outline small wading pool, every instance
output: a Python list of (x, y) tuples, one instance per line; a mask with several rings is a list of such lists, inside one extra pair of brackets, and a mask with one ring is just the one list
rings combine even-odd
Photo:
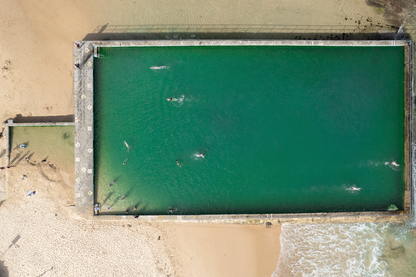
[[(149, 215), (168, 214), (170, 208), (177, 214), (243, 214), (384, 211), (392, 204), (403, 211), (406, 179), (405, 118), (405, 46), (217, 46), (101, 47), (93, 65), (94, 165), (94, 203), (101, 204), (100, 214), (143, 214)], [(156, 65), (164, 68), (151, 69)], [(177, 101), (166, 101), (170, 97)], [(202, 152), (206, 158), (198, 157)]]

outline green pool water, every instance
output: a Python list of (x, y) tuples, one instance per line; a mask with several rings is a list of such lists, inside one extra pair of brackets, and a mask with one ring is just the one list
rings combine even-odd
[[(101, 48), (104, 57), (94, 59), (94, 150), (95, 202), (104, 205), (100, 213), (124, 214), (126, 209), (137, 206), (136, 214), (167, 214), (170, 207), (175, 209), (175, 214), (226, 214), (373, 211), (386, 210), (391, 203), (403, 210), (404, 178), (404, 47), (243, 46), (233, 47), (204, 47), (161, 47)], [(352, 185), (361, 188), (357, 193), (347, 189)], [(384, 164), (395, 160), (401, 166), (397, 167)], [(150, 70), (151, 66), (168, 66), (160, 70)], [(205, 153), (205, 159), (195, 157), (196, 153)], [(168, 102), (166, 97), (176, 98), (180, 101)], [(113, 180), (117, 181), (112, 187), (108, 184)], [(124, 141), (130, 146), (130, 150), (125, 146)]]

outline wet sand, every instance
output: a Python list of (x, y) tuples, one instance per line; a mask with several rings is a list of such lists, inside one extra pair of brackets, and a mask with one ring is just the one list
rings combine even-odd
[[(336, 29), (340, 26), (351, 33), (374, 32), (370, 24), (379, 25), (376, 30), (391, 32), (391, 27), (404, 19), (407, 11), (398, 9), (397, 16), (382, 14), (390, 8), (367, 5), (365, 0), (347, 0), (341, 1), (319, 0), (312, 3), (299, 0), (268, 1), (224, 1), (214, 0), (199, 2), (186, 0), (168, 1), (131, 0), (127, 1), (35, 0), (22, 0), (18, 1), (0, 0), (0, 69), (0, 117), (2, 121), (20, 115), (24, 117), (40, 116), (47, 120), (59, 115), (73, 115), (73, 42), (89, 36), (98, 39), (111, 39), (118, 38), (111, 31), (148, 27), (153, 29), (144, 33), (158, 33), (161, 26), (166, 29), (179, 31), (182, 25), (186, 27), (182, 32), (196, 37), (205, 36), (213, 30), (217, 33), (233, 33), (246, 38), (258, 37), (269, 38), (261, 32), (287, 32), (278, 38), (313, 38), (318, 34), (324, 38), (330, 32), (341, 34)], [(23, 162), (15, 168), (0, 172), (0, 189), (7, 187), (9, 193), (7, 201), (0, 205), (0, 267), (4, 263), (11, 276), (105, 276), (270, 276), (278, 264), (279, 240), (279, 227), (226, 225), (222, 226), (177, 224), (139, 224), (133, 221), (127, 223), (103, 222), (90, 222), (77, 218), (69, 206), (74, 203), (74, 183), (68, 185), (57, 170), (45, 165), (32, 166)], [(32, 199), (26, 196), (27, 190), (36, 190), (37, 194)], [(7, 144), (4, 139), (0, 139), (0, 154)], [(8, 165), (6, 159), (2, 155), (0, 166)], [(23, 173), (29, 176), (27, 180), (18, 182)], [(261, 26), (275, 26), (264, 31)], [(16, 243), (12, 244), (17, 235), (21, 237)], [(175, 38), (175, 34), (169, 34), (168, 38)]]

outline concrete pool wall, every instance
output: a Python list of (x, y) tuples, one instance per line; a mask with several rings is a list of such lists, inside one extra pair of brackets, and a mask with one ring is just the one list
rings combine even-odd
[(413, 86), (413, 61), (414, 45), (413, 41), (305, 41), (279, 40), (145, 40), (141, 41), (85, 41), (76, 42), (80, 48), (74, 46), (74, 102), (75, 124), (75, 196), (77, 213), (87, 218), (104, 219), (114, 220), (131, 218), (131, 216), (102, 215), (98, 217), (93, 216), (94, 196), (94, 154), (93, 143), (94, 139), (93, 112), (93, 80), (94, 56), (99, 55), (97, 48), (102, 47), (187, 46), (356, 46), (360, 47), (377, 46), (395, 46), (404, 47), (405, 53), (404, 61), (405, 115), (405, 165), (404, 178), (405, 182), (404, 197), (404, 211), (368, 212), (345, 212), (284, 214), (249, 214), (227, 215), (177, 215), (139, 216), (139, 220), (162, 221), (184, 221), (253, 224), (263, 224), (268, 221), (275, 224), (282, 223), (324, 223), (347, 222), (402, 222), (414, 214), (414, 173), (412, 167), (414, 163), (413, 152), (414, 147), (413, 140), (414, 121)]

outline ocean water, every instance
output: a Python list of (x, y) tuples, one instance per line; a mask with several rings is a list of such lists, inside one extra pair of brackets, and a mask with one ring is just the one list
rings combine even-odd
[(338, 224), (306, 225), (286, 224), (282, 225), (281, 242), (281, 251), (277, 269), (271, 277), (290, 276), (388, 276), (395, 276), (399, 277), (416, 276), (416, 229), (410, 229), (410, 224), (392, 224), (358, 223), (356, 224)]
[[(136, 205), (139, 214), (166, 214), (170, 206), (179, 214), (275, 213), (302, 212), (385, 210), (391, 204), (403, 209), (403, 118), (403, 48), (399, 47), (138, 47), (134, 48), (102, 48), (103, 57), (94, 60), (94, 153), (95, 201), (112, 207), (111, 213), (123, 213), (128, 208)], [(395, 160), (401, 166), (395, 167), (384, 164)], [(361, 188), (357, 193), (348, 190), (352, 185)], [(151, 70), (151, 66), (166, 66), (159, 70)], [(179, 101), (166, 101), (167, 97), (173, 97)], [(200, 153), (205, 153), (205, 159), (196, 156)], [(175, 159), (183, 166), (178, 168)]]

